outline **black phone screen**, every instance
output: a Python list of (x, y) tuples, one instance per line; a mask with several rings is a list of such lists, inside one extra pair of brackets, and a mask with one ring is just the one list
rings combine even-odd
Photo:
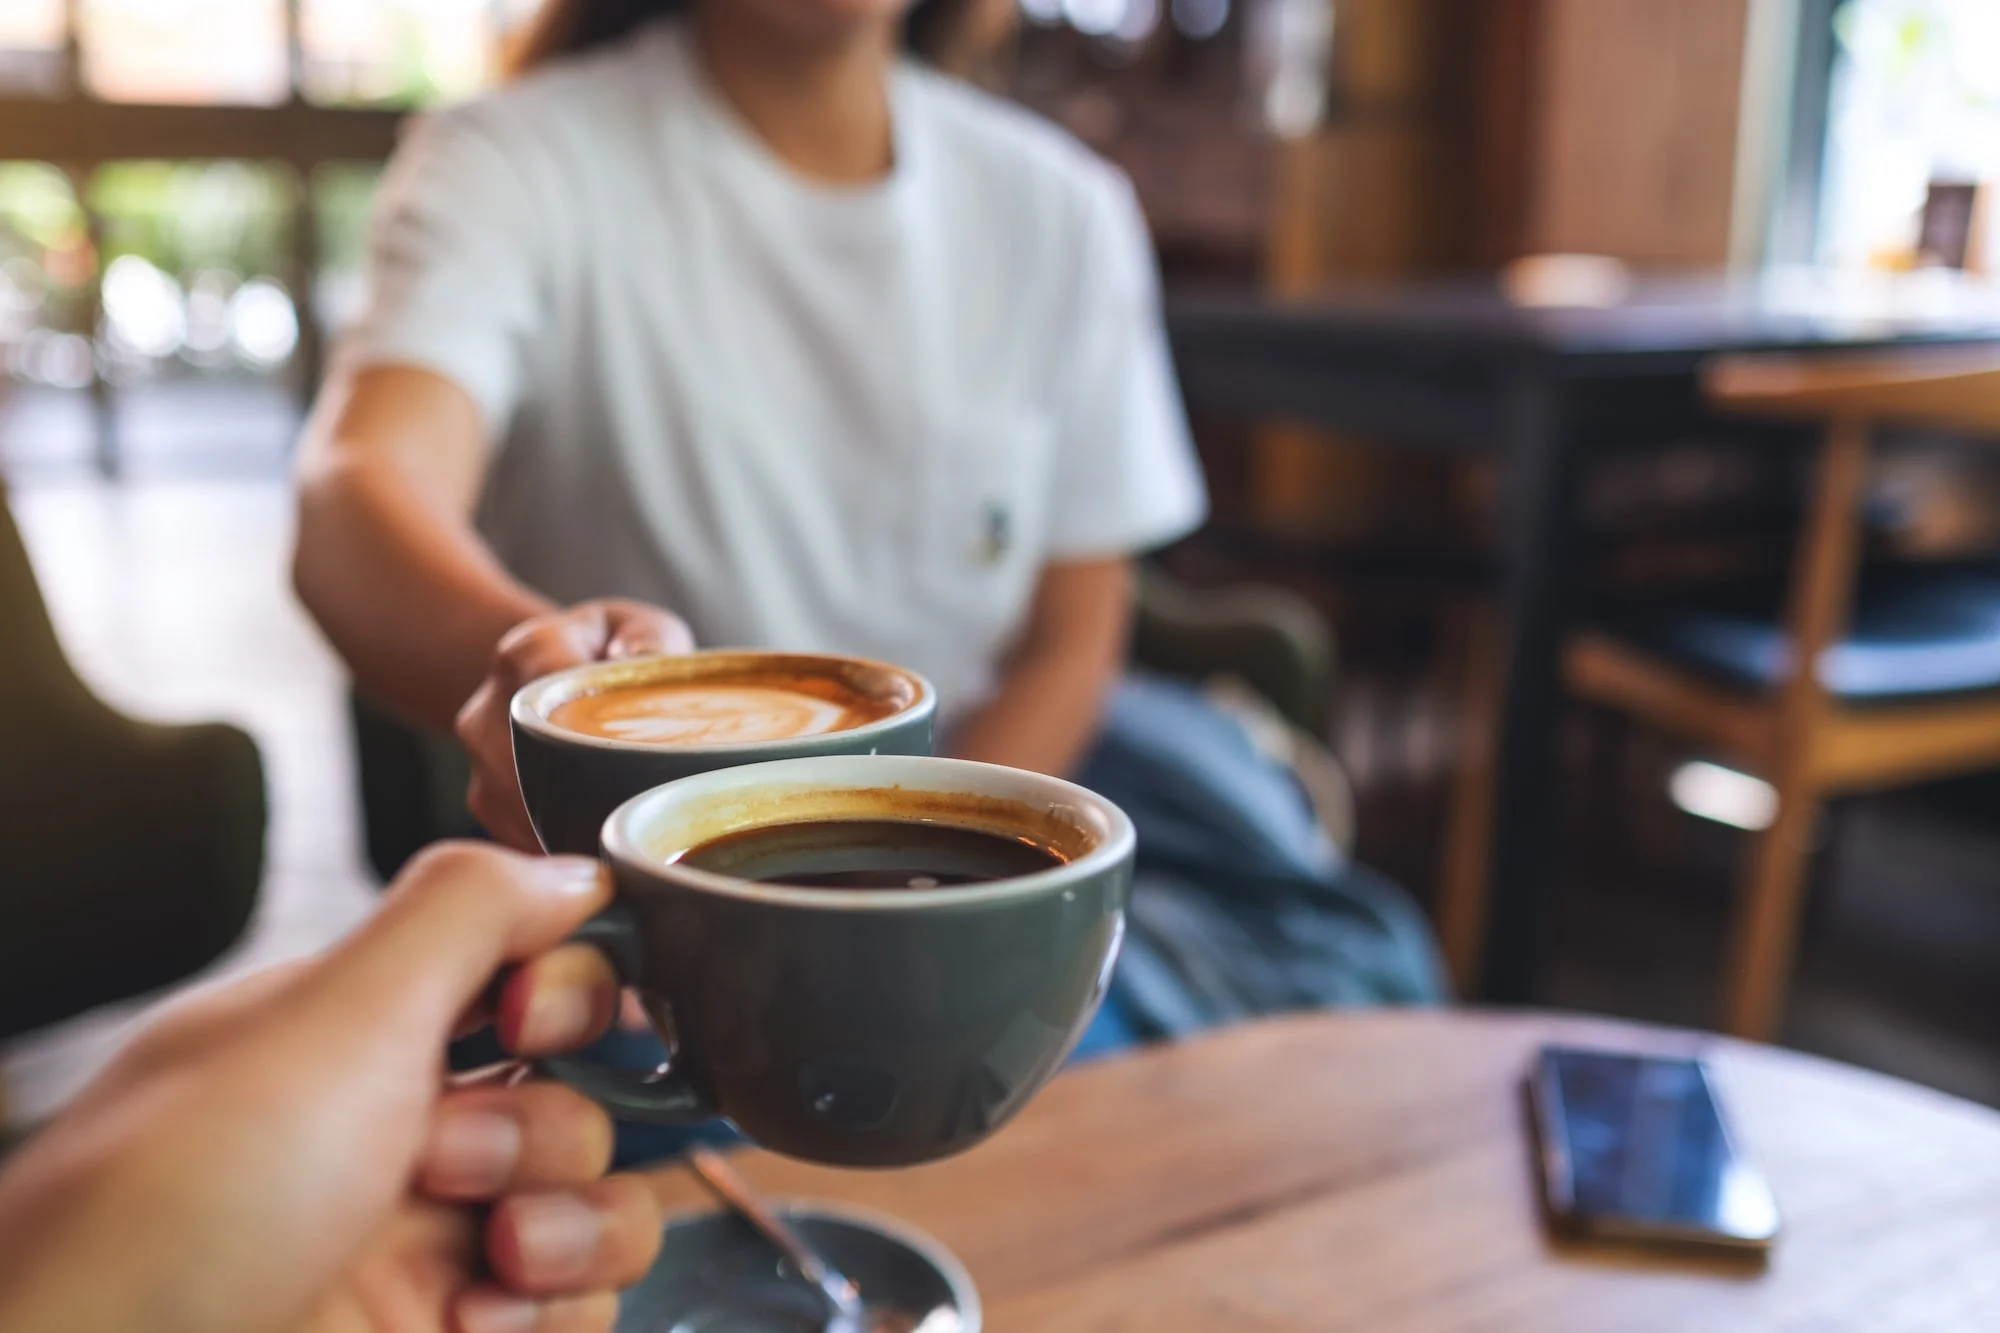
[(1737, 1153), (1704, 1068), (1700, 1061), (1554, 1047), (1542, 1050), (1531, 1087), (1541, 1141), (1547, 1199), (1555, 1214), (1582, 1230), (1640, 1238), (1703, 1240), (1754, 1246), (1767, 1244), (1778, 1229), (1776, 1207), (1762, 1178)]

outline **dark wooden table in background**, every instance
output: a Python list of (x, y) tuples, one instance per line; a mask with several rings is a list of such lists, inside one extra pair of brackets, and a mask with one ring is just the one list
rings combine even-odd
[[(2000, 1114), (1876, 1074), (1727, 1039), (1579, 1019), (1434, 1011), (1316, 1015), (1268, 1022), (1079, 1068), (1061, 1077), (990, 1143), (952, 1160), (892, 1173), (835, 1172), (748, 1151), (736, 1159), (754, 1183), (776, 1197), (847, 1202), (914, 1223), (963, 1259), (983, 1295), (987, 1333), (1609, 1333), (1755, 1333), (1812, 1329), (1883, 1333), (1992, 1333), (2000, 1314)], [(1548, 1040), (1705, 1056), (1744, 1149), (1770, 1177), (1786, 1228), (1767, 1266), (1553, 1243), (1541, 1228), (1521, 1083), (1535, 1048)], [(714, 1203), (678, 1165), (651, 1177), (670, 1210), (708, 1210)]]
[(1945, 273), (1842, 276), (1778, 269), (1751, 275), (1642, 282), (1615, 308), (1529, 309), (1509, 302), (1495, 281), (1358, 289), (1293, 301), (1243, 295), (1187, 296), (1169, 302), (1168, 325), (1184, 391), (1195, 417), (1294, 423), (1368, 437), (1384, 446), (1499, 456), (1507, 473), (1500, 566), (1505, 644), (1497, 705), (1490, 850), (1483, 868), (1487, 908), (1480, 957), (1481, 995), (1496, 1002), (1523, 1003), (1534, 998), (1545, 896), (1553, 868), (1559, 649), (1575, 591), (1573, 502), (1582, 461), (1593, 451), (1750, 429), (1716, 420), (1702, 407), (1699, 368), (1716, 354), (1762, 351), (1825, 352), (2000, 343), (2000, 290)]

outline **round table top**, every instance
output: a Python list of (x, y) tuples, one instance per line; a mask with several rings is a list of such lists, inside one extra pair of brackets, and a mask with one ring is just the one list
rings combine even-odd
[[(2000, 1330), (2000, 1114), (1884, 1076), (1722, 1038), (1582, 1019), (1437, 1010), (1285, 1018), (1069, 1071), (992, 1141), (954, 1160), (891, 1173), (834, 1172), (748, 1151), (739, 1158), (747, 1177), (774, 1196), (851, 1202), (899, 1217), (928, 1231), (962, 1257), (983, 1294), (988, 1333), (1338, 1330), (1647, 1333), (1657, 1330), (1984, 1330)], [(1550, 1040), (1707, 1057), (1741, 1146), (1771, 1179), (1786, 1227), (1767, 1265), (1571, 1245), (1549, 1239), (1540, 1221), (1521, 1083), (1537, 1045)], [(713, 1206), (694, 1179), (676, 1166), (653, 1178), (673, 1209)]]

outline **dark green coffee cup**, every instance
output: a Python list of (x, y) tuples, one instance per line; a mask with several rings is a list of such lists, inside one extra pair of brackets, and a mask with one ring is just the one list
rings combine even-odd
[[(531, 820), (544, 849), (554, 854), (596, 855), (605, 819), (623, 802), (644, 791), (679, 778), (749, 763), (822, 755), (929, 755), (936, 707), (934, 690), (920, 675), (885, 663), (834, 655), (733, 651), (715, 651), (586, 665), (536, 680), (516, 693), (510, 706), (516, 770)], [(877, 704), (885, 715), (862, 726), (820, 733), (736, 743), (665, 743), (583, 733), (550, 720), (566, 703), (631, 687), (716, 682), (795, 681), (815, 677)]]
[[(548, 1062), (551, 1070), (627, 1119), (686, 1124), (724, 1115), (766, 1149), (832, 1166), (883, 1167), (918, 1163), (968, 1149), (1007, 1122), (1058, 1069), (1102, 1002), (1123, 935), (1135, 842), (1132, 824), (1114, 804), (1082, 788), (1042, 775), (951, 759), (865, 756), (806, 758), (715, 771), (662, 786), (622, 805), (605, 824), (602, 851), (616, 872), (617, 902), (585, 930), (641, 997), (673, 1055), (661, 1071), (636, 1075), (571, 1058)], [(928, 820), (1036, 843), (1061, 859), (1051, 870), (955, 887), (896, 889), (808, 888), (738, 879), (677, 862), (685, 852), (749, 830), (815, 820)]]

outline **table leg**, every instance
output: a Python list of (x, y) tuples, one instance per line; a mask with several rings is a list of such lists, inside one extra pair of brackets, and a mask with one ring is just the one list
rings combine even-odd
[(1491, 1002), (1519, 1004), (1533, 1000), (1555, 860), (1553, 853), (1557, 807), (1560, 641), (1574, 589), (1570, 564), (1575, 472), (1571, 435), (1560, 386), (1539, 375), (1523, 377), (1508, 387), (1505, 414), (1508, 493), (1503, 537), (1505, 642), (1497, 726), (1488, 909), (1483, 962), (1483, 997)]

